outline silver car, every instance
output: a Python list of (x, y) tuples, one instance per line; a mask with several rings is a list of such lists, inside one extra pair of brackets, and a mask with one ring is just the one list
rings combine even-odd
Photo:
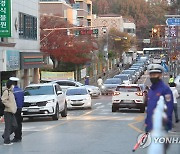
[(110, 78), (106, 80), (102, 86), (101, 91), (103, 96), (105, 93), (106, 95), (114, 93), (114, 92), (118, 85), (119, 87), (120, 83), (121, 85), (122, 83), (121, 79), (117, 78)]
[(121, 81), (125, 84), (132, 84), (132, 79), (131, 79), (129, 74), (118, 74), (120, 75), (115, 75), (114, 78), (118, 78), (122, 80)]

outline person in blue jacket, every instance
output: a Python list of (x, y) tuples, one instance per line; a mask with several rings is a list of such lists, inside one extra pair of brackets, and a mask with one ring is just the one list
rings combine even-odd
[(20, 88), (19, 88), (17, 84), (19, 80), (20, 79), (15, 77), (11, 77), (8, 79), (14, 82), (14, 87), (13, 91), (15, 98), (17, 106), (17, 113), (16, 111), (15, 116), (17, 121), (18, 127), (14, 133), (15, 133), (14, 140), (13, 138), (12, 142), (21, 142), (22, 138), (22, 123), (23, 119), (21, 114), (22, 112), (22, 108), (24, 105), (24, 91)]
[(169, 86), (165, 84), (162, 80), (162, 76), (164, 69), (161, 65), (157, 64), (152, 64), (148, 66), (149, 76), (150, 74), (150, 80), (152, 84), (149, 91), (148, 90), (148, 95), (147, 112), (146, 110), (147, 114), (145, 121), (146, 128), (145, 129), (146, 132), (150, 132), (151, 131), (153, 127), (152, 120), (154, 109), (155, 109), (160, 96), (164, 96), (164, 99), (167, 106), (167, 112), (166, 110), (167, 117), (167, 121), (165, 125), (166, 132), (172, 129), (172, 122), (173, 104), (173, 96), (172, 92), (169, 87)]

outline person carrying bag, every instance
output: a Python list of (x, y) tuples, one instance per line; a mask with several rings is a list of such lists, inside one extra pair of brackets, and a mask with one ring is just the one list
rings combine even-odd
[(4, 117), (5, 125), (4, 134), (2, 136), (4, 139), (4, 145), (11, 145), (14, 143), (11, 143), (10, 139), (10, 135), (16, 130), (17, 126), (17, 122), (14, 114), (16, 113), (17, 109), (15, 98), (13, 92), (13, 87), (14, 89), (13, 82), (9, 80), (7, 82), (7, 87), (3, 93), (2, 97), (1, 100), (2, 98), (2, 103), (3, 103), (5, 107), (4, 112)]

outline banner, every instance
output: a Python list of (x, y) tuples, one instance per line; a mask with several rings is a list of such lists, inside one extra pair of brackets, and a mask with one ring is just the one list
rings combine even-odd
[(41, 74), (41, 80), (52, 80), (50, 81), (56, 80), (60, 80), (67, 79), (74, 80), (74, 72), (50, 72), (42, 71)]
[(85, 78), (86, 76), (86, 68), (85, 68), (81, 70), (81, 78)]
[(11, 0), (0, 0), (0, 37), (11, 37)]

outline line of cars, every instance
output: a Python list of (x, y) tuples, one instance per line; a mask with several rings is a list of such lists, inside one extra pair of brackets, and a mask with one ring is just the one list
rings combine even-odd
[(22, 110), (22, 116), (30, 118), (35, 117), (51, 116), (53, 120), (57, 120), (59, 119), (59, 115), (60, 113), (62, 117), (67, 117), (67, 109), (76, 108), (87, 108), (91, 109), (92, 108), (92, 104), (91, 97), (94, 96), (98, 96), (102, 93), (98, 87), (89, 85), (84, 85), (79, 82), (78, 82), (71, 80), (57, 80), (55, 81), (46, 81), (45, 83), (35, 84), (31, 84), (25, 88), (24, 93), (25, 91), (25, 95), (24, 106)]
[(136, 84), (136, 83), (138, 80), (144, 73), (147, 68), (148, 63), (147, 60), (148, 59), (141, 59), (135, 63), (129, 68), (127, 70), (123, 70), (120, 74), (116, 75), (112, 78), (106, 79), (104, 83), (101, 88), (102, 95), (104, 95), (113, 94), (112, 99), (112, 112), (116, 112), (120, 108), (133, 108), (140, 109), (141, 113), (145, 111), (145, 107), (147, 103), (147, 94), (149, 87), (143, 84)]
[(140, 60), (133, 64), (129, 69), (125, 70), (124, 69), (120, 75), (118, 75), (119, 77), (123, 75), (129, 75), (130, 79), (125, 81), (121, 78), (123, 83), (124, 84), (118, 85), (113, 94), (112, 101), (112, 112), (116, 112), (120, 108), (125, 108), (132, 109), (130, 108), (140, 109), (140, 112), (144, 113), (145, 112), (145, 108), (147, 104), (147, 94), (149, 89), (148, 86), (147, 86), (143, 84), (136, 84), (136, 83), (138, 80), (144, 73), (147, 68), (148, 63), (147, 59), (141, 60)]
[(147, 94), (149, 89), (148, 86), (147, 86), (143, 84), (136, 84), (136, 83), (138, 80), (144, 73), (147, 68), (148, 63), (146, 58), (145, 60), (140, 60), (133, 64), (129, 69), (122, 71), (122, 73), (121, 74), (130, 76), (130, 79), (122, 84), (117, 86), (117, 87), (113, 94), (112, 101), (112, 112), (116, 112), (120, 108), (127, 108), (132, 109), (130, 108), (140, 109), (140, 112), (144, 113), (145, 112), (145, 108), (147, 104)]

